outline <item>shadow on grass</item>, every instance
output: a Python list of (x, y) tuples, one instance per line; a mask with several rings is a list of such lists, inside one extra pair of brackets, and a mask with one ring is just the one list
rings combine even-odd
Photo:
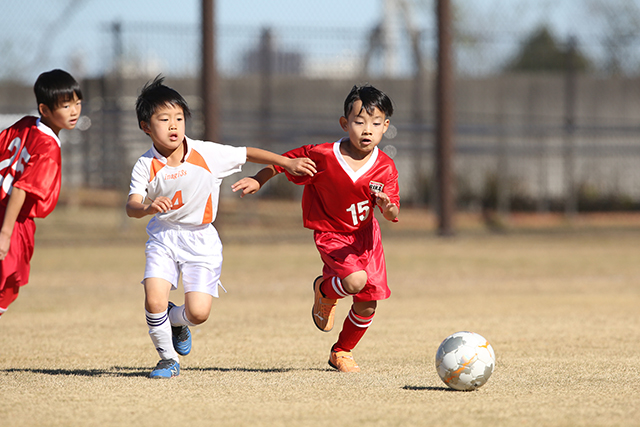
[(456, 392), (456, 390), (447, 387), (443, 387), (439, 386), (438, 387), (430, 386), (415, 386), (405, 385), (405, 386), (401, 388), (405, 390), (418, 391), (439, 391), (452, 392)]
[(110, 376), (115, 377), (147, 377), (151, 369), (147, 368), (121, 367), (113, 367), (108, 369), (55, 369), (33, 368), (15, 368), (0, 370), (0, 372), (11, 373), (36, 373), (54, 376), (73, 376), (96, 377)]
[[(55, 369), (33, 368), (13, 368), (0, 370), (0, 373), (31, 373), (55, 376), (105, 377), (148, 377), (153, 367), (127, 367), (116, 366), (106, 369)], [(237, 372), (260, 373), (268, 374), (271, 373), (283, 373), (297, 371), (315, 371), (322, 372), (335, 370), (327, 368), (325, 369), (311, 368), (307, 369), (287, 368), (252, 368), (234, 367), (230, 368), (218, 367), (183, 367), (181, 371), (206, 372)]]

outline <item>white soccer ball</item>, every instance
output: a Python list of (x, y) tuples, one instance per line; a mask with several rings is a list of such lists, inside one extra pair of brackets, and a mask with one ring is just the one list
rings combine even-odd
[(476, 389), (485, 384), (492, 374), (495, 366), (495, 353), (488, 341), (479, 334), (471, 332), (457, 332), (446, 338), (440, 345), (436, 354), (436, 370), (443, 382), (453, 389), (467, 391)]

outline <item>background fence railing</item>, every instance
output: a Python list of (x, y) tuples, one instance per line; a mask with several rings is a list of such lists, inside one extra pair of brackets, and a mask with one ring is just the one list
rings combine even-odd
[[(640, 2), (612, 1), (569, 2), (558, 7), (547, 1), (548, 13), (541, 12), (540, 2), (499, 0), (479, 3), (455, 2), (455, 170), (458, 207), (471, 211), (494, 210), (505, 214), (516, 209), (535, 212), (564, 211), (640, 210), (640, 86)], [(412, 2), (415, 18), (412, 22), (399, 15), (390, 23), (381, 18), (385, 2), (379, 2), (381, 20), (368, 27), (332, 27), (330, 21), (313, 26), (292, 24), (276, 26), (221, 24), (216, 29), (217, 53), (220, 87), (221, 143), (257, 146), (280, 152), (304, 144), (331, 141), (343, 136), (338, 122), (344, 97), (354, 83), (370, 82), (390, 94), (396, 105), (392, 128), (380, 147), (393, 156), (400, 171), (403, 203), (434, 206), (434, 101), (435, 39), (432, 2)], [(198, 21), (182, 23), (140, 22), (140, 15), (102, 21), (88, 2), (78, 14), (99, 25), (77, 21), (83, 51), (62, 50), (57, 42), (46, 43), (46, 25), (26, 32), (20, 19), (7, 19), (0, 38), (0, 128), (35, 109), (31, 86), (38, 72), (56, 67), (66, 68), (81, 79), (86, 98), (83, 113), (87, 117), (81, 129), (64, 133), (65, 185), (71, 188), (97, 188), (126, 192), (131, 165), (150, 143), (135, 123), (134, 100), (143, 83), (161, 72), (187, 99), (195, 113), (188, 130), (190, 137), (201, 138), (203, 127), (199, 92), (200, 30)], [(298, 192), (278, 182), (264, 196), (290, 197)], [(48, 10), (54, 17), (60, 2), (37, 1), (40, 15)], [(417, 35), (417, 44), (411, 44), (411, 34)], [(6, 13), (19, 13), (14, 5)]]

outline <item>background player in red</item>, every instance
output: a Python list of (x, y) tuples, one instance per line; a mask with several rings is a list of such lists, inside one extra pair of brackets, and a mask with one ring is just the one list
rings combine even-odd
[(12, 302), (17, 298), (20, 287), (28, 283), (30, 268), (30, 261), (34, 251), (35, 218), (44, 218), (52, 212), (58, 201), (61, 185), (61, 156), (59, 134), (62, 129), (73, 129), (80, 117), (82, 94), (79, 85), (73, 77), (65, 71), (56, 69), (41, 74), (36, 81), (34, 88), (40, 118), (26, 116), (0, 134), (0, 316), (4, 313)]
[[(389, 126), (389, 118), (393, 112), (393, 106), (389, 96), (372, 86), (354, 86), (344, 102), (344, 116), (340, 117), (340, 125), (349, 136), (334, 143), (304, 146), (285, 153), (284, 157), (309, 158), (315, 163), (317, 172), (314, 176), (286, 176), (290, 181), (305, 186), (302, 199), (304, 227), (314, 230), (314, 239), (324, 264), (323, 274), (314, 281), (314, 304), (312, 314), (315, 325), (321, 330), (327, 332), (333, 328), (336, 301), (351, 295), (353, 304), (336, 343), (332, 347), (328, 364), (342, 372), (356, 372), (360, 370), (353, 358), (351, 351), (360, 340), (371, 323), (379, 300), (388, 298), (391, 294), (387, 284), (386, 267), (379, 225), (373, 214), (373, 208), (377, 205), (386, 220), (397, 222), (399, 203), (398, 173), (392, 160), (377, 147)], [(242, 196), (255, 193), (271, 178), (284, 169), (271, 166), (263, 169), (254, 176), (244, 178), (233, 185), (233, 191), (242, 191)]]

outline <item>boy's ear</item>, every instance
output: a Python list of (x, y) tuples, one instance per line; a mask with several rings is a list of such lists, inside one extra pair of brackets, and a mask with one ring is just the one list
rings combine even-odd
[(144, 121), (141, 121), (140, 124), (141, 129), (147, 134), (151, 133), (150, 132), (150, 129), (148, 123)]
[(342, 116), (341, 116), (339, 120), (341, 126), (344, 131), (348, 131), (348, 121), (346, 117)]
[(41, 116), (43, 117), (47, 117), (51, 115), (51, 111), (48, 106), (42, 103), (41, 102), (38, 106), (38, 110)]

